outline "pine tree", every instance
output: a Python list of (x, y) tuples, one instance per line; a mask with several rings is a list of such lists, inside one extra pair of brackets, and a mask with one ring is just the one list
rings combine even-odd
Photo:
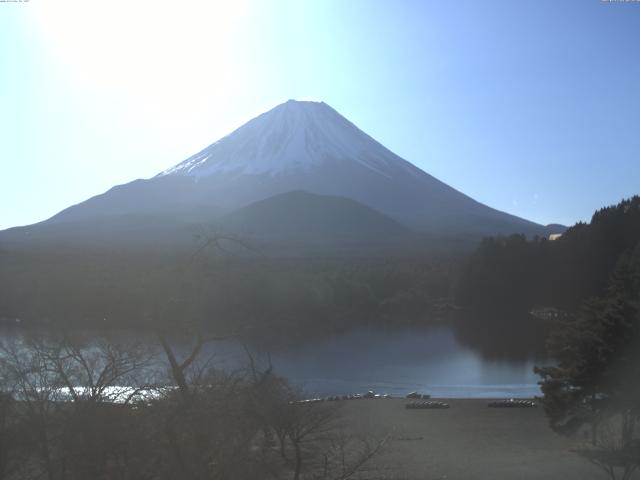
[[(591, 461), (602, 467), (615, 479), (615, 467), (623, 468), (622, 478), (628, 478), (640, 462), (640, 450), (634, 438), (636, 426), (640, 418), (640, 388), (637, 381), (640, 376), (640, 242), (634, 249), (626, 252), (620, 257), (605, 295), (586, 304), (581, 312), (563, 319), (549, 341), (550, 354), (558, 361), (555, 366), (536, 368), (536, 372), (541, 376), (541, 387), (544, 395), (543, 404), (552, 428), (562, 434), (573, 434), (585, 426), (590, 425), (593, 448), (579, 452)], [(618, 421), (615, 442), (610, 437), (605, 440), (599, 429), (601, 424)]]

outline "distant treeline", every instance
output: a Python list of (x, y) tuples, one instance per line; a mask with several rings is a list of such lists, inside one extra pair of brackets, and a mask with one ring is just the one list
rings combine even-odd
[[(601, 295), (620, 257), (640, 243), (640, 197), (635, 197), (596, 212), (589, 224), (578, 223), (557, 240), (515, 236), (486, 238), (470, 257), (272, 257), (230, 254), (213, 247), (204, 250), (153, 252), (63, 249), (0, 249), (0, 322), (7, 324), (41, 324), (117, 328), (153, 328), (196, 324), (217, 332), (283, 336), (330, 334), (360, 326), (429, 324), (447, 319), (455, 302), (474, 317), (459, 330), (470, 338), (478, 338), (478, 325), (517, 323), (509, 319), (540, 305), (573, 311), (586, 299)], [(480, 332), (492, 337), (491, 329)]]
[(450, 260), (415, 258), (278, 258), (229, 256), (214, 251), (208, 255), (176, 254), (131, 254), (119, 252), (43, 252), (0, 252), (0, 315), (7, 324), (19, 319), (21, 324), (40, 323), (113, 327), (152, 327), (198, 323), (212, 329), (226, 333), (230, 331), (291, 333), (323, 330), (328, 333), (366, 324), (394, 322), (399, 324), (433, 322), (445, 315), (448, 308), (454, 268)]
[(462, 305), (479, 310), (494, 311), (498, 308), (512, 312), (522, 311), (541, 306), (550, 306), (573, 311), (586, 299), (602, 295), (618, 262), (622, 261), (640, 242), (640, 197), (635, 196), (616, 205), (597, 210), (589, 224), (579, 223), (567, 230), (563, 236), (553, 241), (543, 238), (526, 239), (523, 235), (486, 238), (463, 267), (456, 290), (456, 299)]

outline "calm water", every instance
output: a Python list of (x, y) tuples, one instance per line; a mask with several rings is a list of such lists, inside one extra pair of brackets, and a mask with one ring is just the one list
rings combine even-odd
[[(310, 396), (323, 396), (365, 392), (369, 390), (396, 395), (405, 395), (413, 390), (437, 397), (493, 398), (498, 397), (530, 397), (541, 394), (533, 370), (534, 364), (544, 362), (539, 359), (499, 360), (491, 359), (459, 342), (453, 330), (447, 327), (420, 331), (398, 330), (389, 331), (361, 330), (297, 347), (270, 350), (270, 355), (275, 372), (287, 378)], [(219, 342), (209, 348), (216, 354), (215, 364), (222, 368), (233, 369), (247, 363), (247, 356), (234, 342)], [(264, 352), (257, 357), (264, 365), (266, 356)]]
[[(294, 346), (262, 348), (254, 346), (250, 348), (259, 366), (266, 366), (270, 356), (275, 373), (284, 377), (310, 397), (362, 393), (369, 390), (403, 396), (412, 391), (430, 394), (435, 397), (468, 398), (529, 397), (541, 394), (532, 368), (536, 364), (545, 364), (543, 360), (521, 355), (517, 358), (487, 355), (488, 344), (471, 347), (462, 342), (452, 326), (425, 330), (359, 330)], [(203, 358), (213, 357), (212, 365), (222, 369), (235, 370), (248, 366), (248, 358), (244, 349), (237, 341), (227, 340), (208, 344), (202, 353)], [(14, 330), (0, 332), (5, 341), (16, 339), (22, 334)], [(139, 337), (156, 345), (157, 340), (151, 334)], [(118, 333), (117, 338), (130, 338), (132, 333)], [(177, 351), (182, 350), (177, 342)]]

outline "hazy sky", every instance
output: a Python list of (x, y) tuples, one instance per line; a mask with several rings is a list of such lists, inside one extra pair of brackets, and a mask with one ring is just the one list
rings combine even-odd
[(290, 98), (323, 100), (387, 147), (443, 181), (486, 204), (541, 223), (587, 221), (594, 209), (640, 192), (640, 2), (613, 2), (597, 0), (315, 1), (268, 2), (264, 0), (223, 2), (174, 0), (99, 1), (33, 0), (26, 3), (0, 3), (0, 228), (36, 222), (117, 184), (152, 176), (184, 159), (256, 115)]

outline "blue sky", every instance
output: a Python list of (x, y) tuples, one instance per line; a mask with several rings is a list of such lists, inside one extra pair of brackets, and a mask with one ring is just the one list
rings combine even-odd
[(259, 113), (291, 98), (325, 101), (391, 150), (447, 183), (486, 204), (541, 223), (587, 221), (594, 210), (640, 191), (640, 2), (611, 2), (598, 0), (442, 1), (289, 1), (236, 0), (232, 2), (188, 1), (89, 2), (77, 0), (32, 0), (27, 3), (0, 3), (0, 228), (33, 223), (118, 184), (153, 175), (181, 161)]

